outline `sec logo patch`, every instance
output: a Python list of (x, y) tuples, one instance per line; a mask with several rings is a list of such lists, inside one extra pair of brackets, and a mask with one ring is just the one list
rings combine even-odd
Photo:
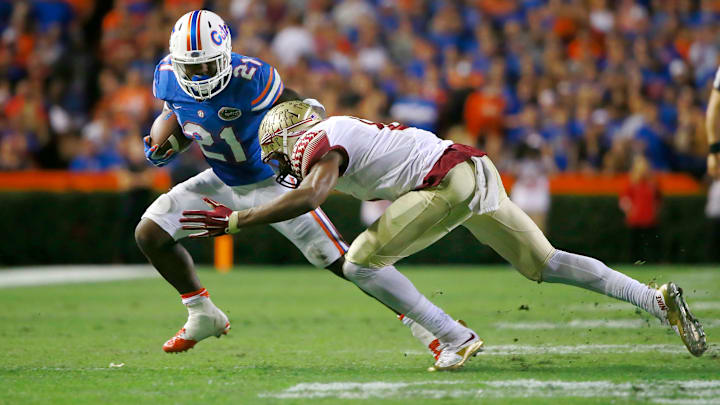
[(231, 121), (236, 119), (240, 117), (241, 115), (241, 110), (235, 108), (227, 107), (222, 107), (218, 112), (218, 114), (219, 118), (225, 121)]

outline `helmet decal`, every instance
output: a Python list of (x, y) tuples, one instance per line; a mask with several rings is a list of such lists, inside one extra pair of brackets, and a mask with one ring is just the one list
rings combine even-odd
[(187, 51), (196, 50), (202, 50), (202, 43), (199, 29), (201, 17), (203, 10), (194, 10), (189, 17), (188, 25), (190, 29), (187, 36)]
[(215, 44), (220, 45), (222, 44), (222, 38), (219, 33), (215, 30), (213, 30), (210, 35), (211, 35), (211, 38)]

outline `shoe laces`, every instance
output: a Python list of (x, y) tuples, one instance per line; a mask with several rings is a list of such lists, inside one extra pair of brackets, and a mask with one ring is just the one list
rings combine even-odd
[(439, 355), (438, 353), (437, 359), (452, 357), (452, 356), (457, 355), (457, 351), (459, 350), (460, 346), (461, 345), (455, 345), (451, 343), (443, 343), (437, 348), (439, 351)]
[(186, 328), (183, 327), (175, 334), (171, 340), (173, 340), (177, 338), (180, 338), (182, 334), (184, 334), (186, 332)]

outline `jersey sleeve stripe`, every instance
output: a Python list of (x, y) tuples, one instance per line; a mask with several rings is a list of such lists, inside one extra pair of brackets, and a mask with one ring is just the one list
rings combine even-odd
[(273, 68), (274, 74), (274, 78), (272, 86), (269, 93), (265, 97), (263, 101), (259, 104), (252, 108), (252, 111), (258, 111), (266, 108), (270, 106), (276, 100), (280, 93), (279, 89), (280, 90), (282, 86), (282, 81), (279, 74)]
[(159, 67), (159, 70), (162, 71), (172, 70), (172, 65), (168, 64), (164, 64)]
[(717, 90), (720, 91), (720, 68), (717, 69), (716, 75), (714, 79), (713, 87)]
[(256, 99), (252, 100), (251, 105), (256, 105), (266, 94), (270, 88), (273, 80), (274, 78), (274, 73), (275, 69), (273, 68), (270, 73), (270, 77), (267, 82), (265, 87), (261, 93)]
[(280, 88), (277, 92), (275, 97), (270, 104), (271, 106), (274, 105), (274, 104), (283, 92), (284, 90), (284, 83), (281, 82), (280, 84)]

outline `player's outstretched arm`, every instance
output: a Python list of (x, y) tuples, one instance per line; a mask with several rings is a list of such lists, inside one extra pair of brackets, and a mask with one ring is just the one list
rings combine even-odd
[(720, 179), (720, 94), (720, 90), (713, 88), (707, 108), (706, 119), (706, 125), (707, 137), (709, 148), (709, 152), (707, 160), (708, 174), (716, 179)]
[(211, 200), (205, 199), (213, 209), (212, 211), (184, 211), (180, 222), (184, 224), (183, 229), (201, 231), (189, 237), (209, 237), (238, 232), (241, 228), (253, 225), (275, 223), (291, 219), (316, 209), (325, 201), (337, 182), (344, 158), (340, 153), (331, 151), (316, 163), (312, 167), (310, 172), (298, 188), (284, 194), (266, 204), (240, 211), (232, 211), (228, 208)]

